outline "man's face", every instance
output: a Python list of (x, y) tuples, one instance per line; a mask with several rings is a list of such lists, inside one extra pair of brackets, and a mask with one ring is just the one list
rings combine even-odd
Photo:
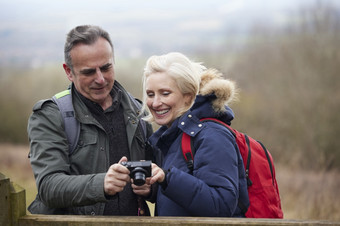
[(115, 78), (114, 73), (114, 62), (112, 49), (108, 41), (103, 38), (99, 38), (94, 44), (90, 45), (83, 44), (81, 43), (76, 45), (70, 52), (73, 66), (73, 72), (65, 63), (63, 66), (69, 80), (74, 83), (75, 87), (83, 96), (101, 105), (104, 110), (112, 104), (110, 93), (113, 86)]

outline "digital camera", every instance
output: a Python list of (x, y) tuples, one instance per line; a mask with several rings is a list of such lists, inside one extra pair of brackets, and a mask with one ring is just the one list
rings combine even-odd
[(145, 181), (146, 177), (150, 177), (151, 175), (151, 163), (153, 162), (149, 161), (142, 160), (140, 161), (134, 161), (122, 162), (121, 164), (129, 169), (130, 173), (130, 177), (133, 179), (133, 183), (138, 186), (141, 186), (145, 184)]

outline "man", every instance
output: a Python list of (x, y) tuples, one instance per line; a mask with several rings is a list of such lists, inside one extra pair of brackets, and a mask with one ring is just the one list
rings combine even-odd
[(76, 149), (70, 150), (63, 119), (58, 107), (51, 99), (40, 101), (33, 107), (33, 112), (28, 121), (28, 132), (30, 143), (30, 159), (35, 178), (38, 191), (37, 199), (27, 209), (33, 214), (68, 214), (101, 215), (137, 215), (139, 210), (144, 207), (148, 213), (147, 204), (136, 195), (150, 193), (150, 186), (146, 184), (138, 187), (130, 184), (129, 170), (119, 163), (123, 161), (146, 159), (145, 146), (145, 137), (149, 137), (152, 132), (151, 124), (146, 124), (147, 131), (144, 135), (139, 115), (140, 109), (128, 93), (115, 79), (113, 46), (108, 33), (97, 26), (78, 26), (68, 33), (64, 51), (65, 57), (64, 69), (68, 78), (71, 82), (71, 95), (74, 112), (74, 116), (80, 124), (80, 133)]

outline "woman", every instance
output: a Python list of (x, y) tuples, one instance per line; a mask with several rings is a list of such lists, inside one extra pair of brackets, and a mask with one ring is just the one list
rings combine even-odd
[[(213, 122), (202, 122), (198, 119), (210, 117), (217, 118), (229, 124), (234, 117), (231, 109), (226, 106), (233, 98), (235, 94), (235, 87), (233, 82), (223, 79), (220, 73), (213, 69), (206, 70), (201, 64), (190, 61), (187, 57), (179, 53), (170, 53), (162, 56), (152, 56), (147, 60), (143, 78), (144, 100), (144, 108), (151, 113), (144, 120), (154, 122), (161, 126), (150, 138), (150, 142), (155, 151), (162, 168), (154, 164), (152, 171), (153, 175), (150, 181), (151, 185), (157, 181), (160, 185), (158, 189), (156, 205), (156, 215), (163, 216), (200, 216), (223, 217), (243, 217), (244, 215), (238, 206), (239, 202), (248, 207), (249, 203), (246, 182), (242, 159), (237, 149), (237, 145), (233, 136), (225, 127)], [(194, 166), (192, 174), (188, 169), (181, 150), (181, 139), (183, 131), (192, 137), (195, 151)]]

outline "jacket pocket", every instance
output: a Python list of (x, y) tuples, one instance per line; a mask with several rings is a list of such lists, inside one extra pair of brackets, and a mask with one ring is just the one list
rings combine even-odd
[(105, 165), (105, 152), (102, 146), (98, 142), (98, 133), (95, 131), (84, 131), (82, 130), (79, 138), (77, 146), (75, 150), (70, 157), (71, 174), (83, 174), (98, 173), (103, 171), (98, 169), (102, 167), (99, 165)]
[(76, 150), (81, 149), (89, 145), (93, 145), (97, 143), (98, 134), (96, 132), (92, 131), (88, 131), (82, 130), (84, 131), (81, 131), (77, 145), (77, 146)]

